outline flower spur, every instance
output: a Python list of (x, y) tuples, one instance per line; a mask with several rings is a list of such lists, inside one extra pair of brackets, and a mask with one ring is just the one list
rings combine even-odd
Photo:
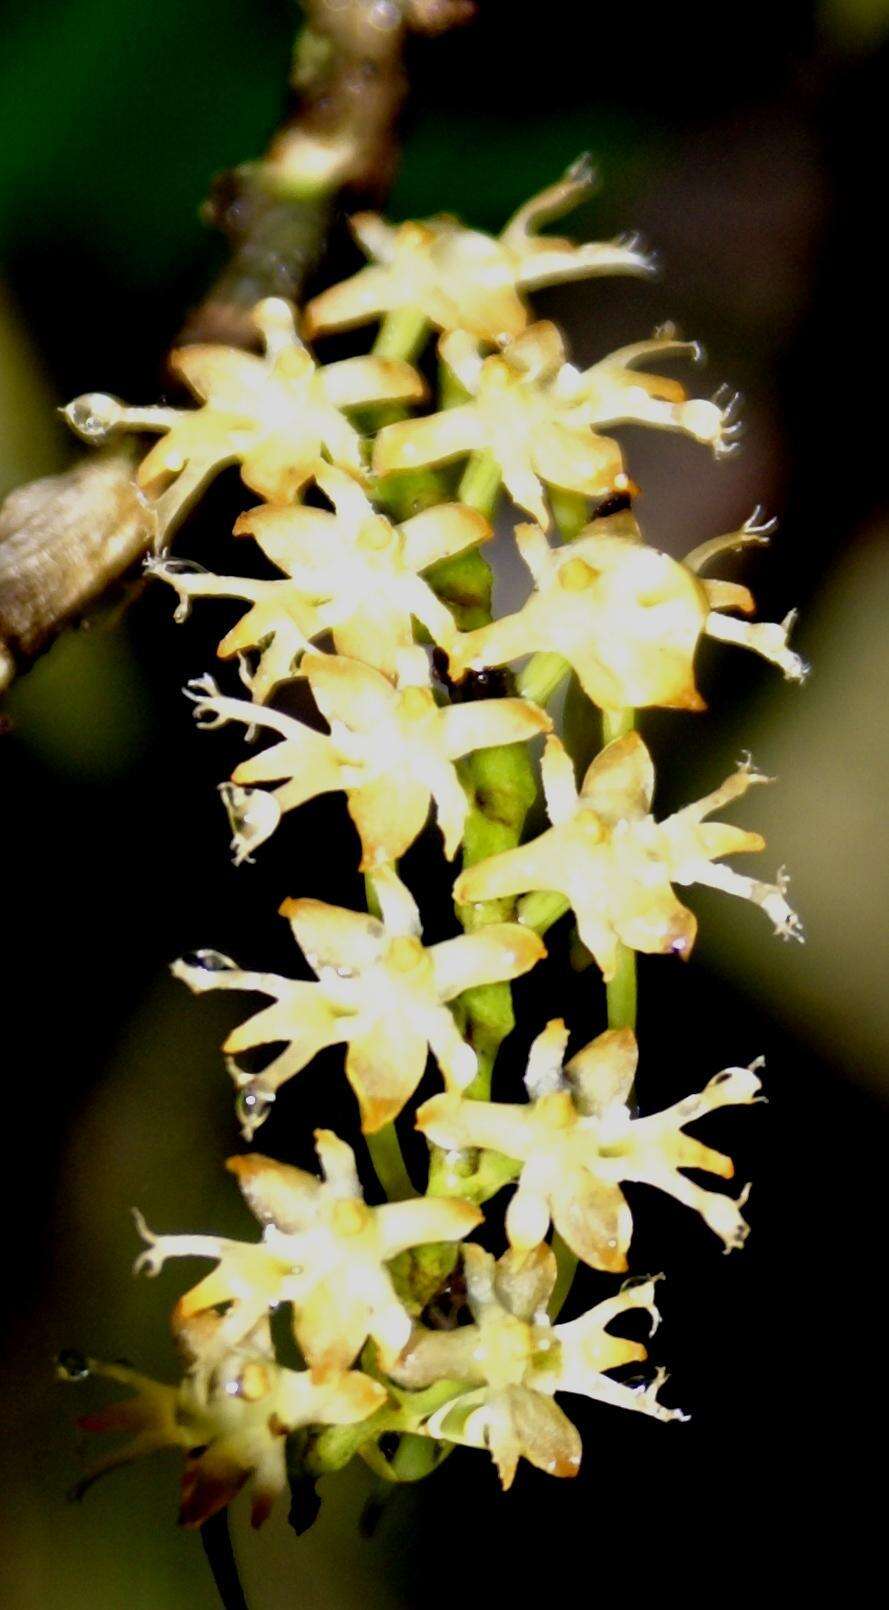
[(578, 792), (572, 761), (555, 735), (547, 739), (541, 772), (551, 828), (520, 847), (503, 852), (463, 872), (454, 887), (458, 903), (478, 902), (536, 891), (558, 891), (574, 910), (580, 937), (597, 962), (607, 982), (614, 976), (620, 944), (641, 952), (689, 955), (696, 935), (697, 919), (675, 896), (672, 885), (704, 884), (744, 898), (763, 908), (782, 937), (802, 937), (799, 921), (785, 899), (786, 880), (781, 873), (775, 885), (757, 881), (715, 862), (720, 856), (765, 848), (760, 834), (726, 824), (706, 822), (705, 817), (768, 779), (745, 762), (713, 792), (658, 823), (650, 813), (654, 787), (654, 770), (647, 747), (634, 731), (608, 745), (592, 763)]
[(635, 1036), (630, 1029), (607, 1030), (564, 1064), (568, 1033), (562, 1020), (552, 1020), (532, 1045), (525, 1082), (530, 1098), (528, 1105), (463, 1100), (455, 1093), (432, 1097), (418, 1110), (417, 1126), (433, 1144), (449, 1149), (480, 1148), (513, 1157), (523, 1165), (505, 1218), (510, 1245), (526, 1252), (544, 1239), (551, 1222), (575, 1255), (596, 1269), (624, 1271), (632, 1226), (630, 1211), (620, 1188), (622, 1182), (642, 1182), (659, 1188), (698, 1211), (728, 1250), (741, 1246), (748, 1232), (737, 1201), (697, 1185), (679, 1171), (693, 1167), (729, 1179), (734, 1172), (731, 1160), (684, 1133), (684, 1126), (723, 1106), (755, 1102), (761, 1087), (755, 1068), (731, 1068), (716, 1076), (705, 1089), (652, 1116), (632, 1118), (627, 1104), (638, 1060)]
[(319, 982), (310, 983), (273, 974), (244, 972), (228, 959), (210, 951), (174, 964), (173, 972), (197, 992), (220, 988), (252, 991), (271, 997), (273, 1003), (230, 1033), (222, 1048), (231, 1056), (280, 1041), (285, 1047), (260, 1074), (247, 1074), (234, 1061), (229, 1065), (240, 1088), (238, 1105), (245, 1137), (249, 1139), (266, 1116), (278, 1089), (325, 1047), (346, 1042), (346, 1075), (358, 1098), (364, 1132), (373, 1133), (396, 1117), (421, 1080), (430, 1048), (447, 1084), (465, 1089), (478, 1068), (475, 1053), (462, 1037), (447, 1003), (471, 987), (515, 978), (531, 969), (546, 951), (538, 937), (519, 923), (500, 923), (424, 948), (416, 903), (392, 868), (378, 868), (372, 877), (383, 920), (309, 899), (286, 900), (281, 908)]

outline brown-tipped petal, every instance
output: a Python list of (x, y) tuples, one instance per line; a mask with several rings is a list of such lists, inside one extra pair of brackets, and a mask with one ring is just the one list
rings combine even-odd
[(307, 1228), (316, 1215), (319, 1199), (319, 1183), (315, 1177), (303, 1170), (256, 1153), (228, 1157), (225, 1166), (236, 1178), (247, 1203), (256, 1218), (263, 1224), (272, 1224), (282, 1232), (291, 1233)]
[(574, 1091), (576, 1104), (582, 1113), (600, 1116), (616, 1103), (625, 1104), (632, 1087), (638, 1062), (638, 1048), (635, 1035), (631, 1028), (607, 1029), (575, 1055), (567, 1064), (565, 1070)]
[(344, 968), (360, 971), (371, 965), (378, 959), (385, 941), (385, 932), (381, 924), (371, 916), (331, 905), (311, 898), (292, 898), (284, 901), (279, 909), (281, 914), (290, 921), (296, 940), (313, 969), (318, 972), (328, 968)]
[(591, 496), (607, 495), (613, 490), (618, 478), (623, 472), (623, 459), (617, 443), (586, 428), (576, 429), (554, 422), (540, 431), (535, 440), (533, 457), (534, 467), (541, 478), (548, 484)]
[(489, 521), (480, 512), (458, 503), (449, 503), (429, 508), (406, 520), (401, 527), (404, 560), (411, 570), (419, 572), (431, 565), (490, 539), (493, 534)]
[(427, 1039), (417, 1028), (402, 1018), (379, 1014), (367, 1030), (352, 1037), (346, 1055), (346, 1074), (358, 1099), (364, 1133), (375, 1133), (396, 1118), (422, 1079), (427, 1057)]
[(437, 990), (442, 1000), (451, 1000), (468, 988), (518, 977), (529, 971), (546, 953), (546, 947), (536, 934), (516, 923), (495, 923), (469, 934), (430, 947), (428, 952), (433, 962)]
[(537, 734), (551, 730), (552, 722), (544, 710), (529, 701), (517, 698), (503, 698), (448, 706), (441, 712), (446, 752), (452, 760), (478, 749), (528, 740)]
[(483, 1222), (483, 1213), (478, 1207), (459, 1199), (426, 1196), (403, 1202), (386, 1203), (374, 1211), (380, 1234), (383, 1259), (387, 1261), (408, 1248), (439, 1241), (457, 1241), (469, 1234)]
[(425, 826), (429, 811), (430, 797), (428, 789), (421, 783), (410, 777), (395, 778), (394, 774), (349, 790), (348, 809), (358, 831), (362, 847), (361, 871), (372, 871), (377, 867), (397, 861), (406, 852)]
[(383, 401), (420, 402), (426, 397), (427, 387), (422, 377), (409, 363), (371, 356), (349, 358), (327, 366), (320, 372), (328, 401), (338, 408), (350, 408)]
[(338, 1278), (333, 1272), (330, 1278), (321, 1278), (305, 1301), (295, 1307), (293, 1323), (296, 1339), (310, 1368), (312, 1380), (320, 1384), (330, 1383), (353, 1363), (367, 1336), (370, 1316), (366, 1304), (350, 1287), (347, 1274), (343, 1271)]
[(454, 899), (459, 904), (468, 904), (540, 890), (560, 889), (569, 870), (565, 861), (563, 841), (556, 830), (549, 830), (527, 844), (491, 857), (464, 871), (454, 886)]
[(632, 1220), (630, 1211), (619, 1189), (594, 1178), (580, 1168), (564, 1174), (551, 1196), (552, 1217), (557, 1230), (576, 1256), (591, 1267), (619, 1273), (626, 1268), (626, 1253), (632, 1233)]
[(469, 405), (445, 411), (425, 418), (394, 423), (383, 427), (376, 437), (373, 455), (373, 467), (376, 475), (385, 475), (394, 471), (417, 468), (423, 465), (439, 463), (466, 454), (484, 446), (484, 432), (475, 409)]
[(550, 1475), (563, 1478), (577, 1476), (580, 1467), (582, 1448), (579, 1433), (560, 1408), (547, 1395), (524, 1387), (513, 1387), (508, 1390), (513, 1433), (523, 1456), (539, 1469)]
[(581, 792), (585, 804), (611, 826), (623, 819), (638, 820), (649, 812), (654, 794), (655, 774), (650, 754), (639, 733), (631, 732), (607, 745), (591, 764), (584, 777)]
[(510, 1249), (498, 1261), (495, 1273), (495, 1289), (499, 1300), (516, 1318), (531, 1322), (545, 1311), (554, 1287), (557, 1275), (557, 1262), (550, 1246), (542, 1244), (527, 1252)]
[(331, 655), (309, 652), (304, 656), (302, 667), (319, 708), (328, 722), (340, 722), (350, 728), (360, 731), (373, 728), (389, 719), (397, 701), (397, 695), (386, 677), (367, 665), (342, 655)]

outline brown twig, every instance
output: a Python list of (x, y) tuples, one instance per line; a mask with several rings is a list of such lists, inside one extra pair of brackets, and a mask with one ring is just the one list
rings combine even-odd
[[(295, 298), (322, 256), (335, 200), (344, 195), (381, 201), (391, 182), (397, 154), (396, 125), (408, 86), (402, 60), (407, 32), (438, 33), (472, 15), (470, 0), (305, 0), (306, 20), (296, 43), (290, 83), (291, 104), (264, 157), (217, 179), (204, 215), (228, 236), (232, 254), (213, 287), (188, 317), (175, 346), (204, 340), (251, 348), (255, 339), (248, 310), (270, 293)], [(78, 459), (67, 471), (20, 487), (0, 507), (0, 692), (45, 649), (63, 627), (95, 608), (148, 549), (150, 526), (133, 479), (133, 449), (125, 447)]]

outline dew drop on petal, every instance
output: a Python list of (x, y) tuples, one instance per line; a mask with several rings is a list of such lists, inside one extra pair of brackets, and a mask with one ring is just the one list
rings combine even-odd
[(275, 1099), (274, 1093), (254, 1084), (247, 1086), (238, 1093), (235, 1104), (236, 1114), (246, 1138), (249, 1139), (265, 1120)]
[(94, 444), (103, 443), (120, 419), (121, 405), (113, 398), (103, 393), (88, 393), (74, 399), (63, 411), (70, 426), (84, 439)]
[(190, 952), (182, 956), (181, 965), (189, 969), (213, 973), (217, 972), (238, 971), (238, 965), (234, 960), (217, 951), (210, 949), (202, 949)]

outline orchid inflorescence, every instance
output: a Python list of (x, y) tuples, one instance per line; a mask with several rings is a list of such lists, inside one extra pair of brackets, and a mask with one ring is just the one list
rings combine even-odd
[[(522, 208), (497, 240), (446, 217), (394, 226), (366, 213), (352, 222), (370, 265), (302, 310), (273, 298), (254, 309), (261, 355), (205, 344), (178, 352), (173, 367), (199, 399), (197, 408), (133, 408), (94, 393), (69, 405), (67, 419), (91, 443), (119, 430), (158, 433), (137, 474), (157, 542), (147, 569), (175, 589), (181, 619), (197, 597), (245, 604), (218, 647), (240, 669), (240, 697), (203, 674), (186, 688), (200, 726), (235, 723), (271, 741), (240, 762), (222, 788), (236, 862), (251, 860), (287, 814), (320, 794), (345, 796), (369, 910), (288, 897), (281, 907), (314, 980), (253, 971), (210, 949), (176, 962), (172, 971), (195, 991), (241, 990), (264, 1001), (224, 1042), (245, 1140), (270, 1117), (278, 1091), (326, 1047), (339, 1046), (386, 1202), (366, 1204), (352, 1149), (327, 1129), (315, 1132), (322, 1178), (252, 1150), (227, 1163), (263, 1230), (257, 1242), (149, 1231), (137, 1266), (155, 1274), (170, 1257), (206, 1259), (211, 1269), (177, 1301), (172, 1323), (185, 1366), (178, 1386), (159, 1385), (120, 1365), (82, 1364), (131, 1391), (82, 1425), (130, 1435), (85, 1478), (161, 1445), (183, 1449), (182, 1522), (197, 1526), (248, 1485), (258, 1525), (290, 1473), (312, 1478), (359, 1456), (393, 1482), (433, 1470), (453, 1444), (488, 1448), (506, 1487), (521, 1457), (559, 1477), (578, 1472), (581, 1438), (555, 1398), (573, 1392), (665, 1420), (684, 1417), (660, 1402), (661, 1371), (640, 1387), (612, 1375), (646, 1351), (609, 1327), (632, 1308), (657, 1321), (654, 1278), (631, 1279), (567, 1324), (558, 1318), (578, 1259), (607, 1281), (627, 1270), (633, 1220), (622, 1186), (643, 1181), (694, 1209), (729, 1251), (746, 1239), (743, 1201), (692, 1181), (689, 1168), (729, 1180), (733, 1163), (686, 1131), (714, 1109), (760, 1100), (759, 1064), (729, 1068), (666, 1110), (635, 1116), (635, 953), (689, 955), (697, 923), (675, 889), (702, 883), (760, 905), (782, 937), (801, 936), (783, 875), (764, 883), (725, 866), (724, 856), (763, 849), (761, 835), (711, 818), (765, 779), (747, 759), (711, 793), (659, 821), (652, 812), (655, 769), (632, 712), (649, 707), (702, 711), (694, 660), (703, 636), (748, 647), (800, 681), (806, 668), (787, 643), (789, 624), (750, 622), (755, 603), (745, 586), (700, 576), (723, 552), (766, 541), (771, 528), (756, 517), (677, 560), (646, 543), (633, 512), (634, 487), (612, 428), (628, 421), (682, 433), (722, 456), (737, 445), (736, 398), (693, 399), (659, 364), (702, 356), (670, 328), (579, 370), (552, 322), (533, 322), (523, 293), (555, 281), (652, 268), (635, 239), (579, 246), (539, 229), (583, 198), (591, 181), (582, 163)], [(608, 1025), (569, 1056), (569, 1028), (554, 1017), (530, 1046), (524, 1101), (492, 1099), (492, 1061), (513, 1024), (510, 987), (545, 956), (544, 931), (571, 908), (582, 958), (607, 984)], [(236, 520), (269, 562), (265, 577), (218, 576), (167, 554), (172, 533), (210, 477), (232, 463), (261, 502)], [(463, 854), (453, 893), (463, 933), (426, 944), (419, 909), (398, 868), (432, 812), (448, 864)], [(514, 537), (533, 585), (516, 613), (491, 617), (491, 572), (482, 556), (501, 486), (523, 516)], [(583, 775), (545, 705), (566, 678), (601, 715), (605, 743)], [(430, 1151), (425, 1194), (407, 1176), (395, 1127), (416, 1095), (430, 1054), (442, 1086), (414, 1115)], [(373, 353), (323, 365), (302, 341), (381, 321)], [(465, 1241), (484, 1221), (482, 1205), (507, 1190), (504, 1254)], [(298, 678), (316, 707), (310, 723), (274, 703), (278, 690)], [(299, 1369), (280, 1361), (269, 1316), (289, 1311)], [(439, 400), (412, 363), (438, 331)], [(549, 826), (526, 837), (525, 823), (536, 794), (535, 739)]]

